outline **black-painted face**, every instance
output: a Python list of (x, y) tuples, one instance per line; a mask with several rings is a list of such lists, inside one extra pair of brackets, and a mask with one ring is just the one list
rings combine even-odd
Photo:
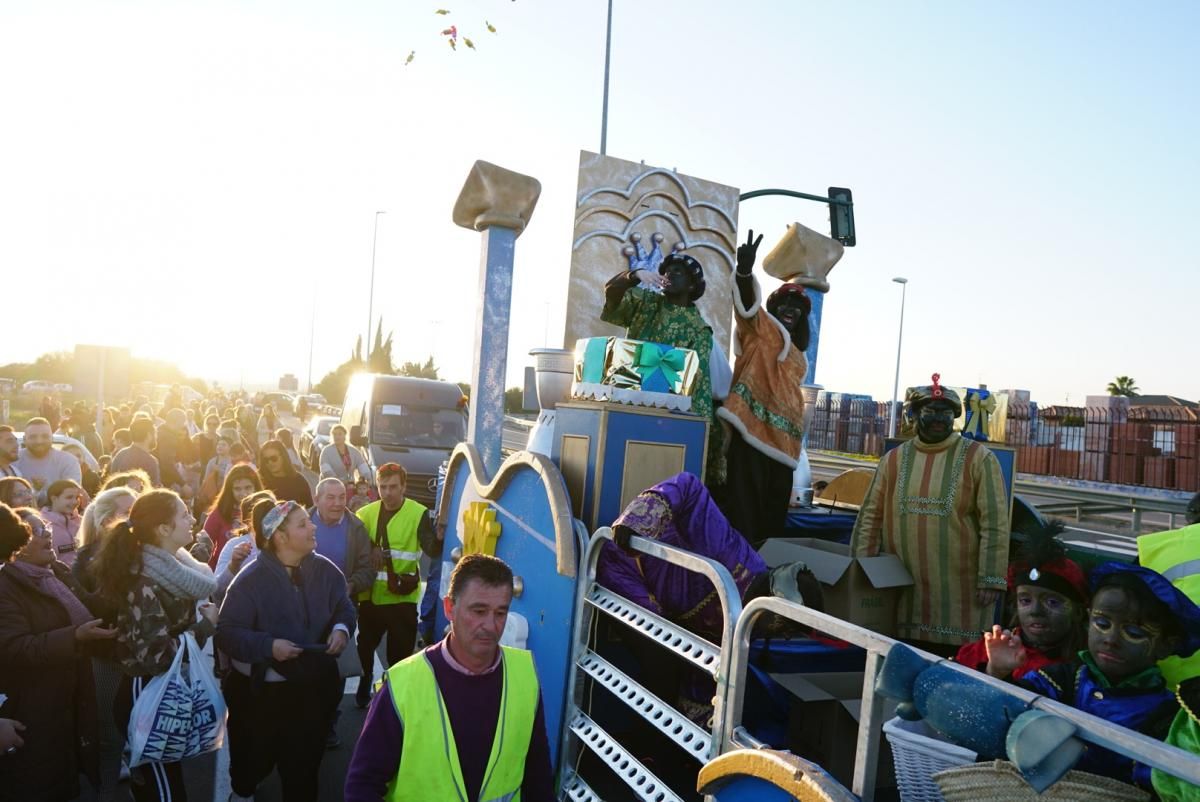
[(1052, 651), (1064, 643), (1070, 635), (1076, 620), (1076, 604), (1066, 596), (1049, 589), (1033, 585), (1018, 585), (1016, 589), (1017, 613), (1023, 642), (1043, 651)]
[(680, 299), (685, 301), (689, 300), (693, 289), (692, 277), (687, 265), (681, 261), (672, 261), (667, 264), (663, 274), (666, 284), (663, 291), (665, 296), (673, 300)]
[(1136, 602), (1122, 588), (1106, 587), (1097, 592), (1092, 598), (1088, 631), (1088, 649), (1096, 663), (1113, 685), (1148, 668), (1170, 653), (1171, 649), (1160, 623), (1145, 620)]
[(779, 301), (776, 312), (776, 317), (790, 333), (795, 331), (797, 325), (807, 325), (807, 320), (803, 303), (798, 297), (788, 296)]
[(939, 399), (924, 403), (918, 410), (916, 426), (918, 437), (923, 442), (931, 444), (940, 443), (949, 437), (953, 430), (953, 422), (956, 416), (953, 405), (948, 401)]

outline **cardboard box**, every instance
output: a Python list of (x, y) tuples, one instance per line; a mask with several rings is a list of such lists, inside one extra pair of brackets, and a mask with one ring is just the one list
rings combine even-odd
[(892, 554), (855, 558), (851, 556), (847, 545), (811, 538), (774, 538), (767, 541), (758, 552), (770, 568), (795, 561), (803, 561), (822, 584), (825, 612), (838, 618), (888, 636), (894, 636), (896, 627), (897, 596), (904, 588), (913, 585), (912, 576), (897, 556)]
[[(769, 674), (773, 679), (794, 696), (795, 700), (789, 712), (788, 737), (790, 751), (817, 763), (848, 788), (852, 785), (863, 687), (863, 674), (859, 672), (817, 673)], [(875, 788), (895, 788), (895, 775), (891, 749), (881, 733)], [(893, 718), (896, 704), (893, 700), (881, 699), (884, 721)]]

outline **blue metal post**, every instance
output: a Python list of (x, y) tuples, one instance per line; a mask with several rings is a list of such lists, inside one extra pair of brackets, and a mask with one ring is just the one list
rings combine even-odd
[(815, 384), (816, 371), (823, 306), (825, 294), (808, 286), (805, 290), (811, 302), (810, 320), (811, 332), (809, 346), (806, 352), (808, 363), (808, 369), (804, 380), (804, 384)]
[(481, 299), (475, 327), (475, 350), (467, 440), (477, 448), (488, 476), (479, 478), (486, 482), (497, 473), (501, 462), (501, 444), (504, 419), (504, 399), (514, 256), (517, 233), (514, 229), (492, 226), (483, 231), (479, 280), (479, 295)]

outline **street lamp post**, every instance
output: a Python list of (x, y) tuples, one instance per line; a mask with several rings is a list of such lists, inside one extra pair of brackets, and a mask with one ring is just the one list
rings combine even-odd
[(903, 277), (895, 277), (892, 281), (902, 286), (902, 296), (897, 347), (897, 354), (893, 396), (889, 425), (889, 437), (896, 437), (898, 413), (898, 392), (904, 313), (907, 279)]
[(370, 352), (371, 334), (371, 329), (373, 318), (373, 294), (375, 270), (375, 263), (378, 223), (379, 215), (387, 213), (384, 211), (376, 211), (375, 216), (372, 252), (372, 258), (369, 291), (368, 322), (364, 344), (364, 353), (368, 356)]

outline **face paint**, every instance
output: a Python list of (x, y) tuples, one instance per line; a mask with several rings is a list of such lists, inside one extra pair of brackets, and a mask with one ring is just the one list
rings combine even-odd
[(692, 281), (686, 264), (682, 262), (671, 262), (663, 273), (666, 283), (664, 294), (670, 297), (680, 297), (685, 298), (689, 297), (692, 289)]
[(949, 437), (953, 430), (954, 408), (949, 402), (942, 400), (935, 400), (923, 404), (917, 413), (917, 431), (919, 439), (923, 442), (931, 444), (940, 443)]
[(1097, 592), (1092, 599), (1088, 631), (1088, 649), (1096, 663), (1110, 681), (1115, 684), (1148, 668), (1164, 655), (1159, 654), (1163, 644), (1162, 628), (1153, 622), (1144, 621), (1136, 604), (1121, 588), (1107, 587)]
[(1023, 642), (1042, 651), (1051, 651), (1062, 645), (1068, 638), (1075, 623), (1075, 605), (1068, 597), (1049, 589), (1031, 585), (1018, 585), (1016, 591), (1017, 612)]

